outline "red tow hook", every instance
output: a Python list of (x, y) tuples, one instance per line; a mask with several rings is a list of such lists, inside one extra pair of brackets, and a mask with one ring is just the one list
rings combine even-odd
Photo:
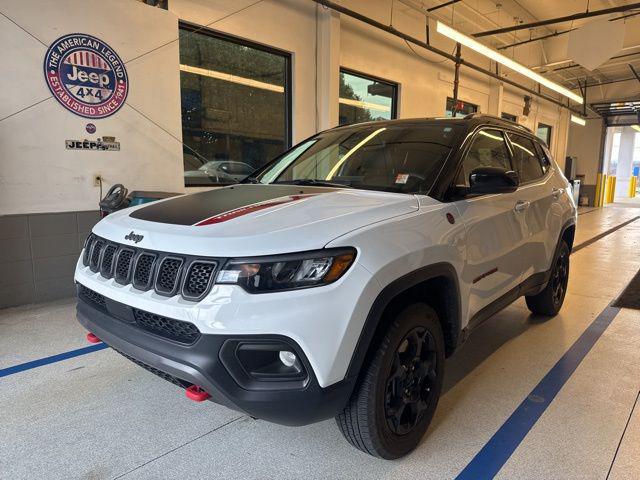
[(86, 338), (88, 342), (96, 344), (101, 342), (100, 338), (99, 338), (94, 334), (90, 332), (88, 334), (87, 332)]
[(186, 397), (196, 402), (201, 402), (206, 400), (212, 396), (205, 391), (199, 386), (197, 385), (192, 385), (185, 389)]

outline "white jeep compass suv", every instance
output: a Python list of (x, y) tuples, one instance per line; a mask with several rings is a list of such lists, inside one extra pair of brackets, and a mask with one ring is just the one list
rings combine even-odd
[(96, 225), (77, 264), (78, 318), (95, 342), (98, 338), (130, 360), (182, 388), (194, 400), (209, 399), (257, 418), (288, 425), (302, 425), (334, 417), (347, 441), (364, 452), (387, 459), (399, 458), (415, 448), (431, 422), (442, 387), (444, 362), (479, 324), (523, 295), (532, 313), (553, 316), (559, 311), (565, 295), (577, 213), (567, 181), (542, 142), (523, 127), (494, 117), (474, 115), (463, 118), (401, 120), (360, 124), (327, 130), (304, 141), (237, 185), (155, 202), (113, 213)]

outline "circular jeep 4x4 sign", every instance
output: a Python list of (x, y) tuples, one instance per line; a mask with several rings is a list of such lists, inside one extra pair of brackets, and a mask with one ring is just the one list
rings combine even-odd
[(76, 33), (63, 36), (52, 43), (45, 55), (44, 68), (45, 77), (49, 88), (56, 99), (66, 108), (76, 114), (86, 118), (102, 118), (110, 116), (122, 107), (128, 94), (128, 80), (124, 63), (111, 47), (104, 42), (90, 35)]

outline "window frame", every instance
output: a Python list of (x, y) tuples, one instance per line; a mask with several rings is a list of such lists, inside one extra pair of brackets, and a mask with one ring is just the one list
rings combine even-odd
[[(293, 57), (292, 52), (280, 49), (253, 41), (234, 35), (225, 32), (221, 32), (208, 27), (184, 20), (179, 19), (178, 24), (178, 34), (182, 30), (192, 33), (202, 34), (210, 37), (244, 46), (282, 57), (285, 59), (285, 73), (284, 84), (285, 106), (285, 129), (283, 153), (287, 151), (292, 147), (293, 137), (292, 125), (293, 111), (293, 84), (292, 79)], [(218, 187), (232, 185), (233, 183), (198, 184), (186, 185), (184, 174), (184, 157), (182, 167), (184, 188)], [(181, 114), (181, 133), (182, 131), (182, 112)], [(268, 161), (266, 164), (259, 168), (259, 169), (272, 162)], [(184, 138), (180, 141), (184, 147)], [(178, 40), (178, 50), (180, 49)], [(182, 95), (181, 89), (179, 94)]]
[[(552, 169), (554, 168), (553, 162), (547, 147), (545, 147), (541, 142), (533, 140), (537, 150), (538, 156), (544, 171), (545, 175)], [(546, 163), (546, 169), (544, 168)]]
[[(453, 188), (457, 187), (456, 182), (460, 174), (461, 170), (470, 150), (481, 131), (488, 130), (498, 131), (502, 134), (507, 152), (507, 158), (511, 169), (515, 171), (513, 165), (513, 155), (512, 146), (510, 143), (506, 134), (508, 131), (498, 126), (488, 125), (481, 125), (470, 134), (464, 147), (454, 174), (451, 184), (449, 188)], [(475, 194), (471, 196), (466, 195), (461, 198), (476, 198), (483, 197), (487, 195), (495, 195), (493, 194)]]
[(516, 115), (511, 114), (507, 112), (501, 112), (500, 118), (504, 120), (516, 123), (518, 123), (518, 116)]
[[(551, 147), (551, 143), (553, 132), (554, 126), (538, 121), (536, 127), (536, 131), (534, 135), (535, 136), (540, 140), (544, 142), (549, 148)], [(541, 139), (537, 134), (538, 131), (541, 126), (544, 127), (548, 128), (548, 139)]]
[[(394, 93), (391, 104), (391, 116), (390, 120), (398, 119), (398, 108), (400, 87), (399, 83), (379, 76), (373, 75), (351, 68), (340, 66), (339, 69), (339, 74), (344, 73), (362, 78), (366, 80), (388, 84), (394, 88)], [(353, 123), (339, 124), (339, 105), (340, 96), (338, 91), (338, 122), (337, 127), (340, 127), (355, 124)]]
[[(445, 202), (455, 202), (460, 200), (482, 198), (488, 195), (496, 195), (494, 194), (461, 195), (455, 192), (456, 188), (456, 182), (463, 164), (474, 141), (479, 132), (483, 130), (498, 130), (503, 134), (507, 147), (510, 167), (514, 172), (513, 155), (513, 147), (508, 134), (520, 135), (533, 141), (536, 146), (536, 152), (538, 160), (542, 165), (539, 149), (544, 152), (545, 147), (541, 143), (542, 141), (535, 135), (530, 132), (525, 132), (519, 129), (488, 124), (482, 124), (468, 132), (462, 145), (460, 145), (460, 152), (455, 164), (451, 166), (454, 173), (440, 197), (433, 197)], [(519, 183), (517, 192), (523, 187), (548, 180), (555, 168), (552, 158), (547, 155), (549, 164), (549, 168), (545, 171), (543, 176), (531, 181), (523, 183)]]
[(541, 148), (537, 143), (541, 141), (538, 137), (534, 135), (536, 138), (531, 138), (521, 133), (509, 131), (505, 131), (507, 140), (510, 146), (510, 151), (512, 158), (512, 167), (520, 178), (520, 173), (516, 171), (513, 160), (515, 152), (510, 135), (515, 135), (529, 140), (533, 143), (536, 156), (541, 169), (543, 173), (541, 176), (534, 179), (523, 183), (519, 177), (520, 181), (519, 186), (524, 186), (542, 181), (546, 178), (551, 168), (551, 163), (549, 160), (549, 167), (545, 170), (540, 153), (539, 149)]
[[(450, 100), (454, 101), (454, 98), (452, 97), (447, 96), (445, 101), (445, 105), (444, 116), (447, 118), (465, 118), (463, 117), (470, 114), (465, 114), (458, 117), (456, 114), (456, 117), (450, 116), (452, 117), (447, 117), (447, 105), (449, 101)], [(465, 104), (471, 105), (475, 107), (475, 111), (470, 113), (471, 114), (480, 113), (480, 105), (470, 102), (458, 98), (457, 100), (460, 101)]]

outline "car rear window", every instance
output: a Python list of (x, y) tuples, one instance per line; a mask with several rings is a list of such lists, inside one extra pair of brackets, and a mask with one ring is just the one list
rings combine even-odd
[(542, 177), (544, 173), (540, 160), (538, 156), (534, 142), (530, 139), (516, 134), (508, 133), (513, 149), (513, 163), (515, 170), (518, 174), (521, 183), (525, 183), (533, 181)]

